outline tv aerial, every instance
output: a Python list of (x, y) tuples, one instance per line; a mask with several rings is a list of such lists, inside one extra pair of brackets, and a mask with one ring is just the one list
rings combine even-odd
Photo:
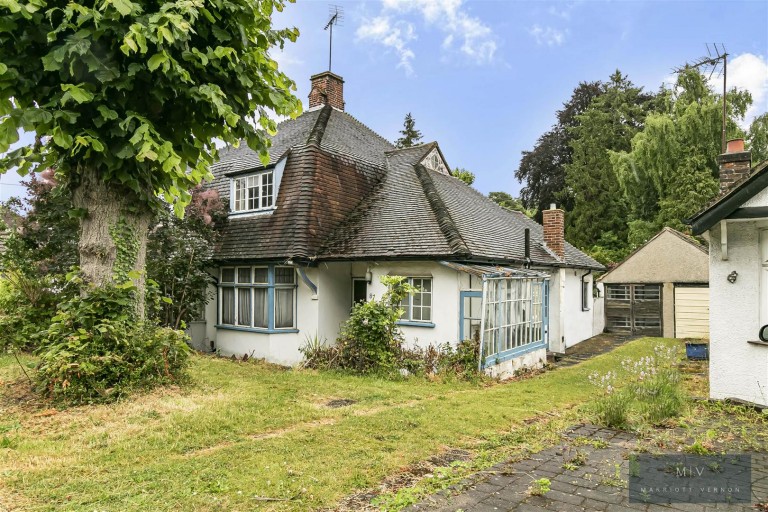
[(329, 5), (329, 19), (324, 28), (324, 30), (329, 30), (329, 64), (328, 71), (331, 71), (332, 61), (332, 56), (333, 26), (343, 26), (342, 24), (344, 17), (343, 8), (338, 5)]

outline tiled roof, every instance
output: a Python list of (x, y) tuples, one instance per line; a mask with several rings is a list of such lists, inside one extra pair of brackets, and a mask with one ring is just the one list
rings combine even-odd
[[(288, 155), (274, 211), (268, 214), (229, 218), (215, 256), (221, 261), (284, 259), (332, 260), (345, 259), (436, 259), (483, 262), (522, 262), (524, 258), (524, 230), (529, 227), (531, 238), (531, 259), (533, 264), (602, 269), (602, 265), (567, 243), (565, 260), (561, 261), (543, 245), (543, 227), (521, 213), (508, 211), (457, 179), (425, 168), (419, 163), (437, 144), (431, 143), (399, 150), (350, 115), (326, 106), (280, 124), (278, 133), (273, 140), (270, 165)], [(246, 147), (222, 151), (222, 158), (212, 169), (215, 179), (212, 185), (226, 198), (229, 194), (229, 174), (263, 167), (256, 154)]]

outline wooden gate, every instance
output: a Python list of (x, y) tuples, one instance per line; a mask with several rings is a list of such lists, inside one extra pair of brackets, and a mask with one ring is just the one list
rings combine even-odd
[(662, 312), (661, 285), (655, 284), (607, 284), (606, 289), (605, 303), (606, 319), (606, 330), (610, 332), (620, 332), (653, 336), (661, 336), (662, 330)]

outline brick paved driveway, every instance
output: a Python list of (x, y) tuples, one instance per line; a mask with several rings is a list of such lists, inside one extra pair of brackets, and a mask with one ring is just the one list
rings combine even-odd
[[(609, 512), (631, 510), (652, 512), (693, 511), (707, 512), (719, 510), (748, 511), (755, 512), (755, 507), (720, 504), (676, 504), (662, 505), (638, 503), (629, 503), (626, 485), (628, 476), (628, 454), (632, 452), (636, 439), (632, 434), (590, 426), (581, 426), (569, 430), (560, 445), (541, 452), (529, 459), (514, 463), (502, 463), (472, 477), (455, 488), (439, 493), (416, 505), (411, 506), (407, 511), (484, 512), (513, 511), (518, 512), (569, 511), (586, 511)], [(753, 454), (753, 501), (768, 502), (768, 456)], [(543, 496), (531, 496), (527, 491), (532, 481), (541, 478), (549, 478), (552, 489)]]

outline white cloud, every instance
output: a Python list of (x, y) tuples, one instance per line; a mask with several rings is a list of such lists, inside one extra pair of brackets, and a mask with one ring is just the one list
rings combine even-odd
[(389, 16), (378, 16), (371, 19), (365, 19), (363, 23), (358, 28), (356, 32), (358, 39), (363, 40), (371, 40), (392, 49), (399, 56), (399, 62), (398, 67), (402, 67), (410, 75), (413, 71), (412, 62), (415, 57), (415, 53), (409, 48), (408, 43), (416, 38), (414, 29), (412, 25), (404, 21), (400, 20), (393, 21)]
[(396, 50), (400, 58), (399, 67), (403, 67), (407, 72), (412, 69), (412, 62), (415, 56), (408, 43), (416, 37), (413, 25), (403, 20), (403, 16), (409, 14), (418, 14), (426, 24), (437, 28), (445, 34), (441, 45), (444, 51), (449, 52), (456, 49), (465, 56), (480, 64), (491, 62), (497, 49), (496, 37), (492, 29), (478, 18), (471, 15), (463, 6), (463, 0), (382, 0), (382, 11), (376, 18), (366, 19), (357, 31), (358, 38), (372, 40)]
[(559, 30), (549, 26), (543, 27), (537, 24), (529, 29), (529, 34), (535, 38), (537, 45), (544, 45), (552, 47), (562, 45), (568, 33), (568, 30)]
[[(728, 61), (727, 66), (727, 86), (729, 90), (733, 87), (749, 91), (753, 99), (753, 103), (745, 115), (746, 126), (757, 116), (768, 111), (768, 61), (765, 57), (749, 53), (743, 53)], [(722, 77), (712, 76), (709, 83), (717, 91), (722, 91)]]

